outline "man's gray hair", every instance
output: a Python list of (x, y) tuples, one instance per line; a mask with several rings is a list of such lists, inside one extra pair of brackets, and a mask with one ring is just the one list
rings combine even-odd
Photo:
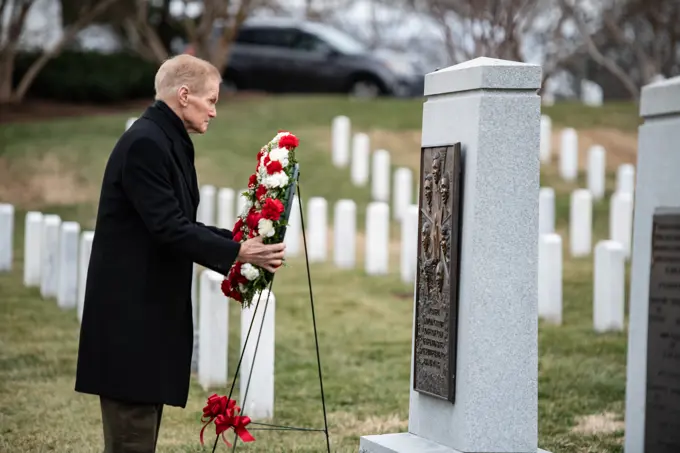
[(156, 74), (154, 83), (155, 89), (155, 99), (160, 100), (164, 100), (176, 94), (177, 90), (183, 85), (187, 86), (192, 93), (202, 93), (208, 82), (214, 80), (221, 82), (221, 76), (219, 70), (209, 62), (187, 54), (180, 54), (168, 59), (162, 63)]

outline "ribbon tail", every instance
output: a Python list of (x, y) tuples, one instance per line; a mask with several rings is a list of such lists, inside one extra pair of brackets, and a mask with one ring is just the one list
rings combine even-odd
[(200, 441), (201, 445), (204, 445), (204, 432), (207, 426), (212, 422), (212, 418), (206, 422), (205, 423), (202, 428), (200, 432)]
[(235, 427), (234, 429), (236, 433), (243, 442), (250, 442), (255, 441), (255, 439), (244, 426), (238, 426), (240, 427)]

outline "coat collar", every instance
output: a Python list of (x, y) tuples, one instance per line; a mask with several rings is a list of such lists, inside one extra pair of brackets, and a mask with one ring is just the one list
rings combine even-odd
[(193, 143), (182, 121), (176, 113), (164, 102), (160, 100), (156, 100), (152, 105), (148, 107), (142, 116), (156, 123), (162, 130), (172, 143), (172, 150), (175, 159), (182, 171), (186, 183), (196, 207), (199, 204), (200, 198), (196, 177), (194, 163), (195, 153)]

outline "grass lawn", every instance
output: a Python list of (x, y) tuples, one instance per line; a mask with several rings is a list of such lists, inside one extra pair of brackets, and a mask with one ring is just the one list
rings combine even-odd
[[(16, 205), (15, 264), (12, 273), (0, 275), (0, 452), (100, 452), (102, 438), (97, 398), (73, 392), (79, 325), (74, 311), (61, 311), (53, 300), (42, 300), (37, 289), (22, 287), (23, 217), (27, 209), (37, 209), (81, 222), (83, 229), (92, 228), (103, 165), (113, 144), (123, 129), (128, 114), (62, 119), (42, 123), (0, 124), (0, 199)], [(361, 270), (341, 271), (328, 264), (313, 264), (311, 269), (333, 452), (357, 452), (360, 435), (403, 431), (407, 429), (412, 307), (412, 287), (398, 281), (398, 248), (392, 248), (390, 275), (370, 278)], [(331, 226), (334, 201), (348, 197), (358, 201), (359, 228), (363, 230), (363, 215), (370, 190), (351, 186), (348, 169), (338, 170), (330, 165), (330, 122), (335, 114), (347, 114), (357, 129), (370, 132), (374, 144), (389, 145), (396, 166), (417, 162), (422, 101), (383, 100), (369, 103), (322, 97), (275, 97), (225, 101), (209, 134), (195, 139), (200, 182), (225, 187), (242, 188), (254, 166), (256, 151), (282, 127), (300, 135), (301, 186), (303, 199), (318, 195), (328, 198)], [(575, 185), (558, 181), (554, 164), (542, 172), (542, 183), (556, 188), (557, 227), (565, 244), (564, 283), (564, 326), (539, 325), (539, 446), (555, 453), (622, 452), (626, 333), (596, 335), (592, 330), (592, 258), (572, 260), (567, 253), (569, 191), (584, 184), (584, 174)], [(276, 279), (276, 390), (275, 423), (318, 428), (323, 426), (304, 260), (294, 258)], [(165, 408), (158, 452), (210, 452), (213, 436), (208, 434), (209, 446), (202, 448), (198, 442), (200, 411), (208, 395), (193, 381), (187, 409)], [(633, 134), (637, 123), (635, 106), (609, 105), (601, 110), (559, 104), (546, 110), (555, 124), (616, 129)], [(238, 451), (265, 452), (325, 452), (324, 435), (254, 431), (257, 442), (239, 445)], [(230, 307), (229, 375), (235, 370), (240, 340), (239, 307)], [(608, 207), (606, 200), (594, 206), (594, 241), (607, 237)], [(613, 188), (614, 167), (608, 169), (608, 196)]]

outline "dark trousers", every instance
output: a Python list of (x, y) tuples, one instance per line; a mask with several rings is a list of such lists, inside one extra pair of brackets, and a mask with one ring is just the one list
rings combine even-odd
[(105, 447), (104, 453), (155, 453), (159, 429), (161, 423), (163, 404), (136, 404), (100, 397)]

